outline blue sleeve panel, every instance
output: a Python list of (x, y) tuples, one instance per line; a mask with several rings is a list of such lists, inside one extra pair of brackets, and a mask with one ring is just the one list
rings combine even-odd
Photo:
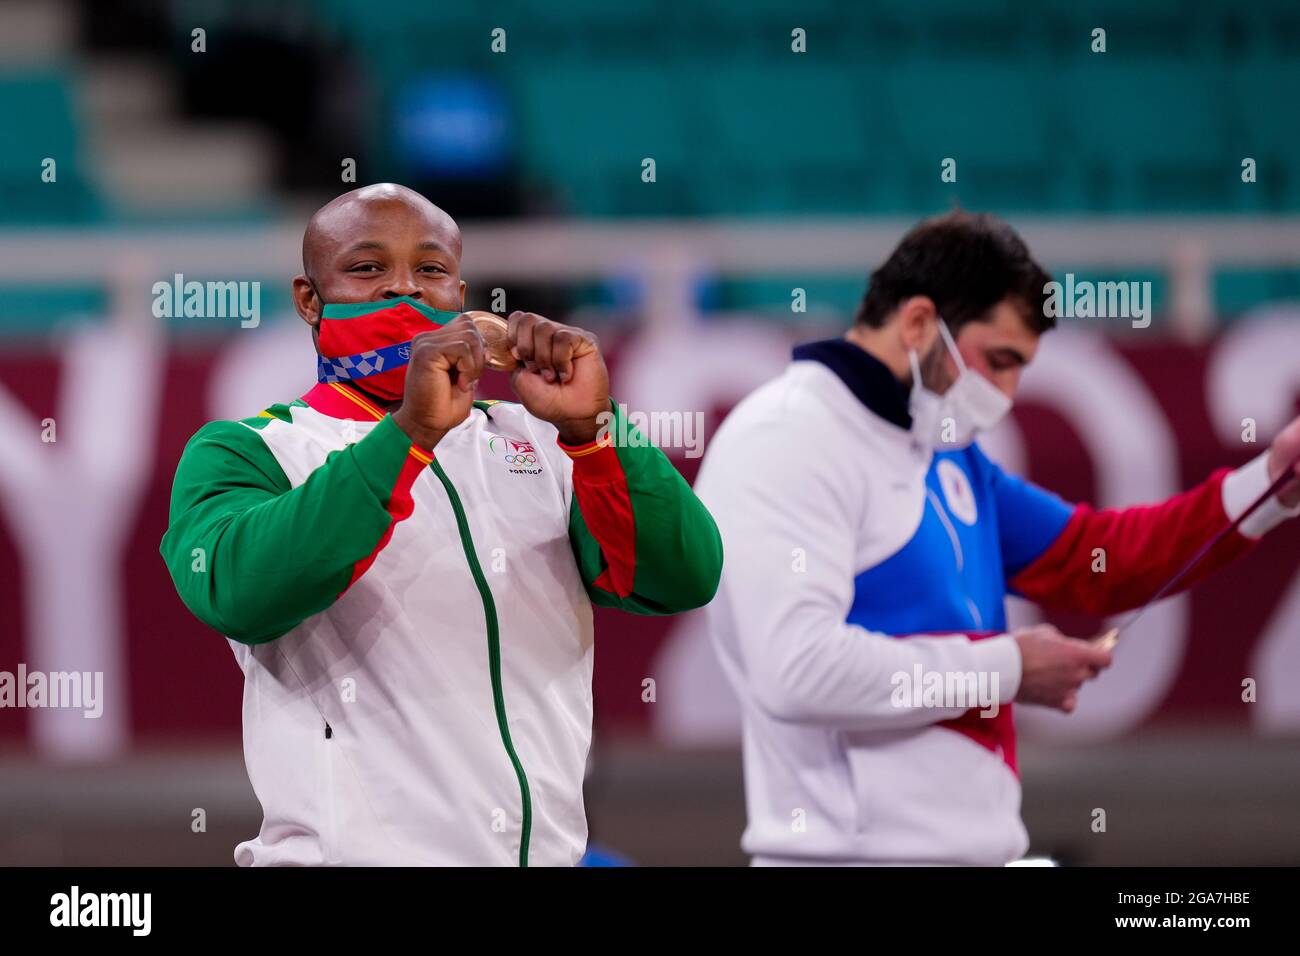
[(936, 453), (926, 476), (925, 499), (921, 520), (912, 537), (898, 551), (856, 575), (854, 601), (846, 620), (867, 629), (893, 635), (966, 631), (1005, 630), (1006, 581), (1038, 557), (1059, 537), (1074, 509), (1058, 497), (997, 467), (976, 445), (957, 451)]
[(990, 460), (977, 445), (972, 445), (969, 451), (977, 468), (985, 473), (984, 481), (991, 487), (996, 508), (1004, 574), (1008, 581), (1043, 554), (1061, 534), (1073, 513), (1074, 507), (1056, 495), (1019, 477), (1008, 474)]

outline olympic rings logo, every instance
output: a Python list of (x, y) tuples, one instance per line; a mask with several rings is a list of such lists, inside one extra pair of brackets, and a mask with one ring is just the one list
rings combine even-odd
[(504, 456), (505, 462), (509, 464), (528, 465), (533, 465), (537, 463), (537, 457), (532, 454), (523, 453), (519, 454), (509, 454)]

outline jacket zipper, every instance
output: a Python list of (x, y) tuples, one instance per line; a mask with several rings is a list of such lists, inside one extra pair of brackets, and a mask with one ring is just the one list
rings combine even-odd
[(323, 857), (327, 865), (338, 863), (338, 832), (333, 759), (332, 729), (328, 722), (325, 723), (324, 744), (325, 784), (324, 791), (326, 806), (326, 837), (323, 841)]
[(486, 621), (490, 675), (493, 692), (495, 712), (502, 742), (515, 772), (521, 793), (522, 817), (519, 863), (520, 867), (527, 867), (532, 813), (529, 785), (523, 766), (514, 748), (509, 730), (502, 686), (500, 656), (499, 625), (494, 600), (477, 557), (466, 516), (459, 496), (436, 457), (431, 466), (446, 491), (454, 513), (465, 556), (482, 601)]

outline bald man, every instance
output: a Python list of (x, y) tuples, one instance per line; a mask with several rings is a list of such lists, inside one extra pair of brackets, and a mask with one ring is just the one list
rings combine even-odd
[(162, 552), (181, 598), (195, 615), (227, 637), (244, 672), (244, 744), (247, 769), (265, 815), (259, 835), (235, 848), (239, 865), (572, 865), (587, 843), (582, 785), (592, 726), (593, 603), (643, 614), (672, 614), (707, 603), (716, 591), (722, 550), (714, 521), (662, 453), (636, 438), (617, 448), (608, 437), (625, 434), (596, 340), (590, 333), (521, 311), (509, 315), (508, 344), (520, 365), (510, 376), (519, 404), (475, 401), (473, 391), (485, 369), (484, 342), (464, 309), (460, 230), (447, 214), (410, 189), (386, 184), (349, 192), (317, 211), (303, 237), (303, 273), (292, 282), (296, 310), (312, 329), (320, 381), (305, 396), (243, 420), (207, 423), (189, 442), (178, 466)]

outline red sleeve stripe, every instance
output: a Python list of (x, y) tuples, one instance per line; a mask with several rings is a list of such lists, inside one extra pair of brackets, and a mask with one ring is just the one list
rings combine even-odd
[[(1009, 582), (1012, 589), (1049, 609), (1108, 615), (1143, 606), (1202, 546), (1230, 523), (1222, 505), (1222, 483), (1229, 470), (1223, 468), (1200, 485), (1161, 504), (1100, 511), (1079, 504), (1063, 531), (1044, 553)], [(1248, 551), (1255, 542), (1235, 531), (1214, 547), (1171, 593), (1183, 590), (1202, 580)], [(1093, 570), (1099, 548), (1105, 555), (1105, 572)]]
[(340, 593), (340, 597), (367, 571), (391, 539), (396, 524), (410, 516), (413, 511), (413, 501), (411, 489), (415, 481), (431, 462), (432, 457), (412, 445), (404, 461), (386, 506), (390, 519), (389, 525), (371, 553), (364, 559), (356, 564), (347, 586)]
[(571, 458), (575, 459), (591, 455), (611, 446), (608, 440), (595, 439), (582, 445), (569, 445), (557, 438), (557, 445)]
[(600, 546), (608, 568), (595, 580), (594, 585), (621, 597), (632, 594), (636, 568), (636, 536), (635, 519), (626, 477), (615, 448), (607, 443), (592, 442), (582, 446), (569, 446), (559, 441), (560, 446), (573, 460), (574, 490), (578, 506), (588, 529)]

